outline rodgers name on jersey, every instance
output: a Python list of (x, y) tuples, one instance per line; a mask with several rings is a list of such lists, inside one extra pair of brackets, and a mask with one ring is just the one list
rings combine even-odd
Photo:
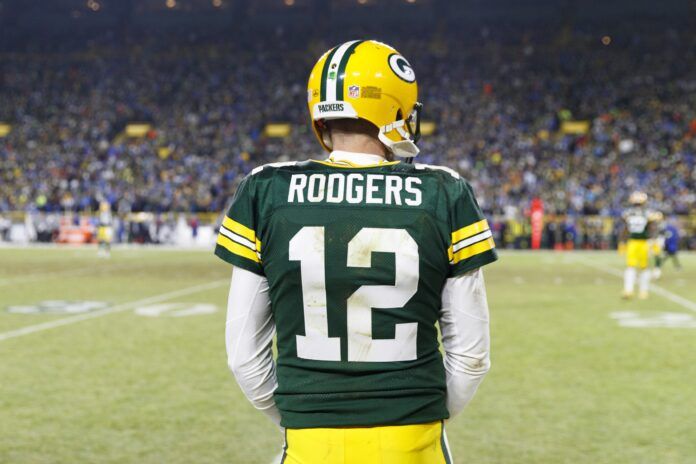
[(315, 174), (295, 174), (291, 176), (287, 199), (288, 203), (302, 203), (306, 201), (312, 203), (341, 203), (345, 201), (350, 204), (400, 205), (417, 206), (422, 204), (421, 179), (417, 177), (403, 177), (398, 175), (354, 173), (317, 173)]
[(441, 309), (441, 291), (446, 280), (497, 260), (491, 231), (475, 199), (471, 186), (451, 170), (390, 161), (368, 166), (347, 166), (323, 160), (272, 165), (256, 169), (243, 181), (221, 226), (215, 254), (229, 263), (266, 277), (277, 336), (277, 371), (278, 387), (273, 395), (285, 427), (293, 428), (425, 423), (446, 418), (446, 381), (436, 325)]

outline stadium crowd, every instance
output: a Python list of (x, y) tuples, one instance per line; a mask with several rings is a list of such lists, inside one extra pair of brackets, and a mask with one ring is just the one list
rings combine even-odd
[[(200, 36), (175, 39), (147, 36), (116, 40), (110, 34), (75, 44), (32, 44), (21, 51), (3, 52), (0, 62), (0, 121), (12, 124), (12, 131), (0, 141), (0, 211), (38, 211), (95, 210), (101, 198), (111, 202), (117, 212), (145, 211), (219, 212), (224, 209), (242, 176), (261, 163), (323, 156), (309, 128), (305, 84), (309, 68), (322, 51), (350, 36), (318, 40), (279, 29), (274, 37), (232, 40)], [(669, 214), (687, 214), (696, 208), (696, 35), (691, 31), (650, 24), (604, 36), (597, 30), (524, 31), (516, 30), (439, 31), (425, 41), (410, 33), (392, 33), (380, 38), (396, 46), (412, 63), (419, 79), (425, 118), (438, 124), (434, 134), (422, 138), (420, 162), (451, 165), (471, 181), (488, 214), (519, 215), (534, 197), (541, 197), (550, 213), (619, 215), (629, 193), (639, 187), (650, 192), (653, 206)], [(284, 120), (294, 126), (290, 138), (274, 138), (263, 135), (265, 123)], [(153, 128), (140, 138), (123, 137), (124, 127), (131, 121), (148, 121)], [(566, 133), (564, 122), (589, 121), (588, 132)]]

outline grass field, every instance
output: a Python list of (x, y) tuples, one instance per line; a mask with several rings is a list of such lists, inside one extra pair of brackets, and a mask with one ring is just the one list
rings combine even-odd
[[(116, 250), (111, 260), (99, 260), (94, 249), (0, 249), (0, 463), (212, 463), (269, 464), (280, 450), (282, 437), (272, 424), (248, 405), (227, 370), (223, 336), (225, 302), (230, 270), (210, 253), (149, 250)], [(696, 463), (696, 255), (682, 255), (685, 269), (677, 273), (668, 265), (658, 291), (646, 301), (619, 300), (621, 259), (614, 253), (503, 253), (501, 261), (486, 268), (492, 318), (493, 368), (466, 412), (447, 426), (456, 463)], [(73, 302), (91, 301), (94, 311), (82, 312)], [(56, 313), (67, 305), (58, 301), (71, 301), (74, 314)], [(664, 327), (633, 327), (629, 325), (656, 325)]]

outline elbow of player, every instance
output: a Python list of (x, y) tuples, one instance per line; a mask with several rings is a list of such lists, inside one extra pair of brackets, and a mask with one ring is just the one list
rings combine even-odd
[(488, 373), (491, 367), (490, 356), (486, 355), (485, 359), (479, 360), (478, 359), (472, 368), (473, 369), (480, 375), (483, 376)]
[(273, 393), (274, 395), (275, 387), (273, 389), (263, 393), (256, 392), (256, 394), (250, 394), (250, 392), (245, 392), (247, 397), (254, 407), (259, 410), (263, 411), (275, 405), (274, 398)]
[(488, 352), (481, 353), (462, 355), (447, 354), (445, 360), (445, 365), (448, 372), (456, 372), (466, 374), (475, 377), (482, 377), (490, 370), (491, 364), (489, 354)]
[(274, 405), (274, 393), (278, 383), (270, 382), (267, 384), (260, 384), (257, 379), (244, 377), (235, 374), (236, 381), (242, 392), (247, 399), (256, 409), (265, 410)]
[(469, 375), (482, 377), (488, 373), (490, 369), (491, 365), (490, 358), (486, 352), (486, 355), (479, 358), (479, 357), (470, 358), (467, 364), (466, 369)]
[(253, 377), (257, 368), (256, 364), (256, 360), (252, 359), (246, 359), (234, 356), (230, 356), (228, 359), (228, 366), (235, 378), (239, 381)]
[(228, 360), (228, 365), (234, 377), (250, 401), (255, 402), (263, 402), (267, 400), (268, 393), (264, 387), (266, 385), (275, 385), (275, 372), (272, 360), (268, 359), (259, 359), (255, 358), (243, 360), (230, 357)]

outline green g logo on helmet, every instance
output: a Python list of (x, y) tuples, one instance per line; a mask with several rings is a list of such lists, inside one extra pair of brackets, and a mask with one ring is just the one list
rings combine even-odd
[(391, 54), (388, 59), (389, 66), (396, 75), (401, 79), (409, 83), (415, 82), (416, 79), (415, 74), (411, 66), (406, 59), (402, 56), (398, 54)]

